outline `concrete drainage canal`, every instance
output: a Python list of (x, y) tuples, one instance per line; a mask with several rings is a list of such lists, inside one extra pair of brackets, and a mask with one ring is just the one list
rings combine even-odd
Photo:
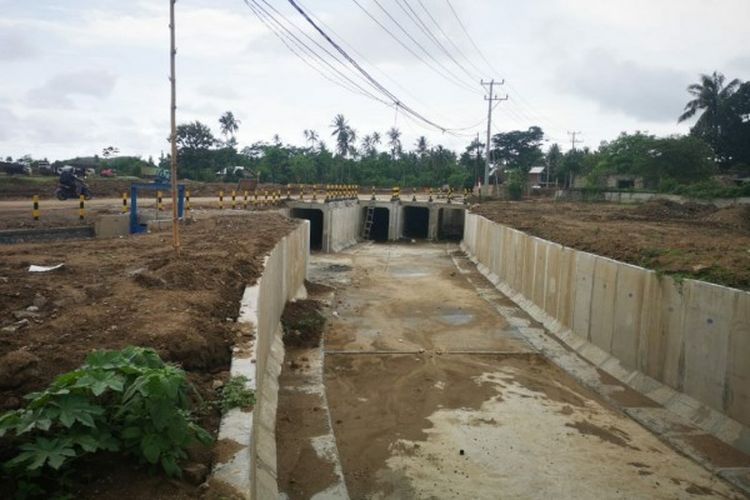
[[(286, 357), (280, 378), (277, 436), (279, 492), (289, 498), (688, 498), (694, 495), (742, 498), (741, 492), (677, 450), (628, 416), (659, 407), (566, 350), (516, 304), (492, 285), (453, 243), (375, 244), (364, 242), (337, 254), (313, 254), (309, 264), (308, 300), (296, 309), (294, 327), (287, 327)], [(439, 229), (443, 237), (455, 236), (464, 212), (447, 209), (440, 214)], [(407, 212), (404, 230), (422, 236), (424, 216), (417, 210)], [(731, 464), (735, 471), (748, 466), (738, 454)], [(316, 334), (302, 332), (307, 328), (321, 328)]]

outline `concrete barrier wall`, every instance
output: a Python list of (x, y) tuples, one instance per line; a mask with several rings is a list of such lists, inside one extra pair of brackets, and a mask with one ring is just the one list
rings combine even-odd
[(307, 273), (310, 221), (301, 221), (299, 226), (279, 241), (266, 258), (263, 274), (255, 285), (246, 288), (237, 322), (243, 334), (237, 340), (231, 366), (232, 376), (245, 376), (248, 380), (246, 387), (255, 391), (256, 401), (255, 407), (249, 411), (239, 408), (229, 410), (222, 418), (218, 439), (234, 441), (238, 448), (233, 455), (214, 465), (211, 481), (220, 491), (232, 492), (227, 496), (252, 499), (278, 498), (275, 428), (278, 399), (278, 378), (281, 372), (284, 356), (280, 318), (288, 301), (304, 295), (304, 283)]
[[(649, 270), (562, 246), (493, 222), (475, 214), (466, 214), (463, 248), (485, 267), (489, 277), (498, 284), (502, 283), (529, 302), (527, 311), (557, 335), (564, 337), (571, 332), (596, 347), (602, 356), (610, 356), (620, 363), (616, 371), (631, 382), (641, 374), (693, 399), (705, 407), (701, 418), (699, 408), (691, 415), (693, 420), (702, 418), (707, 426), (714, 425), (706, 412), (710, 409), (735, 421), (725, 424), (736, 430), (724, 435), (741, 448), (750, 448), (750, 434), (746, 431), (750, 423), (750, 293), (695, 280), (677, 281)], [(678, 399), (672, 396), (660, 398), (663, 403)]]
[(324, 248), (329, 252), (338, 252), (352, 245), (356, 244), (360, 235), (361, 227), (361, 206), (355, 201), (331, 202), (329, 210), (324, 223), (324, 240), (325, 238)]
[(278, 401), (278, 378), (281, 372), (284, 355), (280, 319), (287, 302), (298, 296), (303, 288), (306, 277), (309, 249), (309, 223), (305, 222), (279, 242), (267, 258), (265, 269), (259, 283), (258, 308), (258, 319), (256, 339), (256, 357), (257, 375), (256, 406), (254, 412), (251, 446), (251, 468), (252, 498), (278, 498), (278, 493), (276, 473), (277, 468), (275, 431), (276, 425), (276, 412)]

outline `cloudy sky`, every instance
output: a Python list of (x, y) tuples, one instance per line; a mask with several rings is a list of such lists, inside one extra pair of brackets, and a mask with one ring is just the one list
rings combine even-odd
[[(689, 127), (675, 123), (688, 97), (684, 89), (701, 74), (718, 70), (733, 78), (750, 79), (750, 0), (451, 0), (453, 5), (487, 60), (479, 54), (461, 28), (445, 0), (357, 0), (360, 5), (395, 33), (410, 50), (393, 40), (352, 0), (299, 0), (365, 69), (398, 99), (439, 125), (459, 132), (446, 135), (417, 122), (395, 109), (331, 83), (343, 79), (330, 73), (329, 63), (356, 81), (358, 76), (328, 58), (325, 62), (295, 57), (256, 17), (243, 0), (180, 0), (177, 4), (178, 50), (178, 123), (199, 120), (211, 126), (218, 135), (218, 116), (230, 109), (241, 121), (238, 139), (241, 146), (279, 134), (284, 142), (303, 144), (303, 129), (315, 129), (331, 146), (330, 123), (335, 114), (343, 113), (360, 135), (399, 126), (408, 145), (424, 133), (431, 143), (462, 150), (472, 133), (485, 133), (487, 108), (477, 78), (504, 78), (509, 100), (500, 103), (495, 112), (494, 132), (541, 125), (549, 141), (569, 144), (567, 130), (581, 131), (584, 144), (593, 147), (623, 131), (645, 130), (657, 134), (685, 133)], [(118, 147), (122, 153), (156, 157), (168, 148), (169, 119), (168, 44), (168, 0), (0, 0), (0, 155), (58, 158), (98, 153), (108, 145)], [(258, 0), (269, 11), (271, 6), (331, 51), (285, 0)], [(451, 57), (439, 49), (404, 12), (409, 6), (444, 45)], [(430, 55), (426, 56), (380, 9), (378, 2)]]

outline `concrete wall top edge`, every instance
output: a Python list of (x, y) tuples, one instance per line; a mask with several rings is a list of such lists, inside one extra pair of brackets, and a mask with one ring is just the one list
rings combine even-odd
[[(483, 216), (467, 211), (469, 215), (475, 216), (489, 223), (505, 227), (514, 233), (517, 233), (528, 236), (545, 243), (554, 245), (560, 249), (572, 251), (587, 255), (593, 258), (600, 259), (643, 271), (647, 273), (659, 275), (656, 271), (633, 264), (577, 249), (535, 236), (534, 236), (501, 223), (493, 221)], [(701, 286), (709, 286), (750, 295), (750, 292), (705, 281), (686, 278), (682, 281), (685, 283), (694, 283)], [(677, 284), (675, 279), (665, 275), (660, 275), (660, 279), (667, 279), (671, 280)]]

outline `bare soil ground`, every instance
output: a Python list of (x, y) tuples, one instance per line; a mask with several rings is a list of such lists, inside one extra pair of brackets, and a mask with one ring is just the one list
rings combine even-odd
[[(24, 394), (45, 386), (55, 375), (76, 368), (90, 350), (138, 345), (155, 348), (165, 360), (181, 364), (205, 401), (218, 397), (216, 380), (227, 379), (232, 347), (239, 332), (234, 322), (244, 287), (255, 282), (262, 271), (263, 257), (297, 223), (277, 214), (265, 213), (245, 216), (215, 217), (183, 226), (183, 248), (181, 258), (174, 257), (169, 232), (109, 240), (66, 241), (42, 244), (0, 245), (0, 411), (20, 407)], [(99, 457), (78, 478), (74, 486), (76, 498), (187, 498), (199, 495), (197, 487), (182, 482), (171, 481), (160, 475), (151, 475), (118, 457)], [(217, 430), (220, 414), (215, 410), (208, 410), (200, 419), (201, 424), (213, 432)], [(191, 453), (191, 460), (211, 470), (211, 450), (197, 449)], [(61, 269), (44, 273), (29, 273), (29, 264), (46, 265), (65, 263)], [(0, 444), (0, 460), (7, 459), (8, 450)]]
[(536, 200), (522, 202), (496, 201), (474, 205), (471, 210), (492, 220), (564, 245), (674, 275), (702, 280), (750, 291), (750, 205), (731, 206), (726, 208), (690, 203), (684, 205), (664, 200), (656, 200), (640, 205), (624, 205), (601, 203), (576, 203)]

